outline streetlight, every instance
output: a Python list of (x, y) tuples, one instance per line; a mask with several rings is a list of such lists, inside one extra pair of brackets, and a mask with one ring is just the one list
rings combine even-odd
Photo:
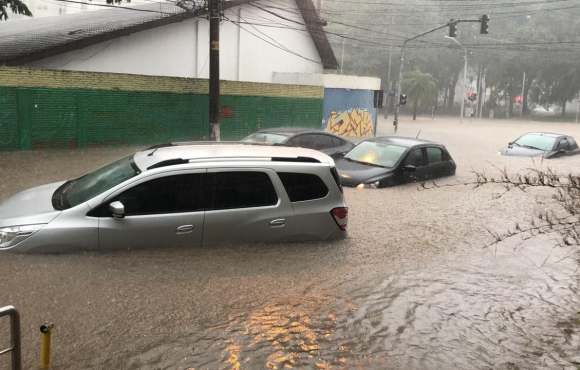
[(464, 116), (465, 112), (465, 100), (466, 96), (467, 74), (467, 48), (462, 45), (456, 38), (450, 37), (446, 35), (445, 38), (452, 40), (454, 42), (464, 50), (464, 66), (463, 87), (462, 92), (461, 111), (460, 122), (463, 123)]

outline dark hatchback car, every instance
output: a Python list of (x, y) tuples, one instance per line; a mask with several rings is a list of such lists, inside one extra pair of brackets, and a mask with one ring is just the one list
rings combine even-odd
[(320, 151), (334, 158), (340, 158), (354, 147), (353, 143), (340, 137), (320, 130), (316, 130), (305, 128), (273, 128), (258, 131), (248, 136), (241, 140), (242, 142), (255, 143), (260, 143), (274, 145), (282, 145), (296, 147), (301, 147)]
[(439, 144), (418, 139), (399, 137), (377, 137), (360, 142), (349, 152), (343, 158), (336, 161), (336, 165), (341, 177), (343, 186), (376, 188), (396, 185), (411, 182), (425, 181), (455, 174), (456, 165), (445, 147)]
[(561, 134), (538, 132), (536, 133), (528, 133), (521, 136), (512, 142), (510, 142), (506, 148), (502, 149), (500, 153), (507, 156), (521, 156), (532, 157), (541, 156), (544, 158), (551, 158), (564, 155), (578, 154), (580, 151), (576, 141), (570, 136)]

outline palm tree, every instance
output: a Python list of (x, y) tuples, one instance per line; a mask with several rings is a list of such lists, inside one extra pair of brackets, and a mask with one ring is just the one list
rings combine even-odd
[(0, 21), (7, 20), (8, 18), (8, 11), (11, 11), (12, 13), (25, 15), (28, 16), (32, 16), (32, 14), (26, 5), (20, 0), (0, 0)]
[(417, 69), (405, 74), (402, 83), (403, 92), (413, 101), (413, 120), (416, 120), (417, 112), (419, 104), (431, 101), (437, 96), (438, 90), (436, 81), (431, 74), (424, 73)]

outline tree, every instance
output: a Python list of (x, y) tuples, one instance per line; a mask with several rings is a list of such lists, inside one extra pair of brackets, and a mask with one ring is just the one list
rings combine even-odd
[[(410, 98), (413, 103), (413, 120), (416, 120), (417, 111), (420, 104), (425, 104), (428, 102), (433, 103), (437, 96), (438, 89), (437, 86), (437, 82), (430, 73), (424, 73), (417, 69), (406, 73), (403, 78), (402, 85), (402, 89), (405, 94), (410, 97)], [(428, 105), (432, 107), (432, 104)]]
[(32, 14), (27, 6), (20, 0), (0, 0), (0, 21), (4, 21), (8, 19), (8, 10), (15, 14), (25, 15), (28, 16), (32, 16)]

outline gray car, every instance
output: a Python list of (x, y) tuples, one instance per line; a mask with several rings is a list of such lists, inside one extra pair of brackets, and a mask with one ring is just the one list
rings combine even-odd
[(507, 147), (502, 149), (500, 153), (507, 156), (534, 157), (542, 157), (547, 159), (565, 155), (574, 155), (580, 153), (579, 147), (574, 139), (570, 136), (561, 134), (541, 132), (535, 132), (533, 133), (526, 133), (515, 140), (509, 143)]
[(236, 241), (266, 242), (339, 239), (345, 236), (348, 214), (334, 162), (328, 155), (309, 149), (235, 144), (169, 144), (142, 150), (74, 180), (49, 184), (26, 190), (17, 194), (0, 204), (0, 250), (22, 252), (61, 252), (65, 251), (178, 246), (190, 246)]

